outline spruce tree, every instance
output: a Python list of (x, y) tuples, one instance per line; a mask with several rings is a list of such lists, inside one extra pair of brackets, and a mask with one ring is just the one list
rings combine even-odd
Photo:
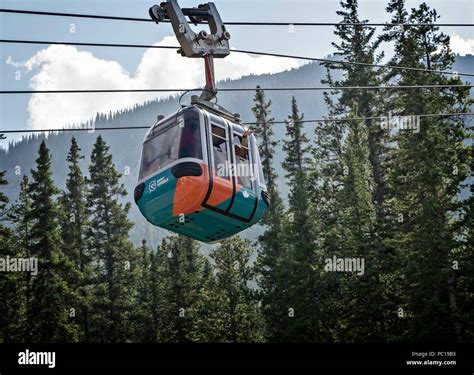
[(344, 242), (337, 256), (343, 258), (360, 260), (359, 266), (365, 265), (363, 269), (355, 270), (339, 276), (338, 290), (339, 322), (336, 340), (351, 341), (379, 341), (386, 338), (378, 336), (374, 311), (379, 307), (373, 304), (381, 302), (374, 300), (376, 294), (371, 293), (370, 288), (377, 284), (377, 267), (373, 267), (377, 260), (378, 255), (374, 246), (374, 228), (376, 220), (373, 198), (374, 183), (371, 178), (372, 172), (369, 157), (368, 131), (361, 120), (349, 121), (349, 133), (343, 149), (342, 160), (345, 170), (343, 181), (343, 189), (339, 192), (338, 207), (343, 231), (341, 234)]
[(90, 287), (88, 278), (90, 271), (90, 258), (87, 247), (88, 213), (87, 214), (86, 188), (85, 179), (80, 168), (79, 161), (85, 157), (80, 154), (81, 150), (78, 145), (74, 136), (71, 140), (71, 144), (67, 160), (69, 164), (69, 170), (68, 177), (66, 181), (66, 189), (63, 193), (60, 201), (63, 209), (63, 219), (61, 223), (64, 253), (68, 258), (72, 265), (74, 272), (69, 275), (69, 285), (75, 294), (70, 303), (76, 311), (76, 320), (81, 328), (81, 341), (89, 342), (89, 295)]
[[(17, 247), (21, 255), (26, 258), (30, 258), (31, 241), (30, 234), (33, 221), (32, 218), (31, 205), (32, 203), (29, 188), (30, 184), (27, 176), (23, 175), (20, 186), (18, 199), (14, 203), (9, 211), (10, 220), (15, 224), (15, 234)], [(25, 293), (26, 303), (29, 303), (31, 296), (31, 282), (32, 276), (30, 272), (26, 272), (25, 275)]]
[(338, 312), (340, 308), (339, 301), (340, 301), (338, 284), (340, 280), (338, 274), (325, 272), (324, 267), (326, 259), (332, 258), (335, 254), (339, 254), (343, 245), (342, 226), (340, 221), (339, 198), (340, 192), (343, 186), (344, 168), (342, 157), (347, 129), (346, 124), (336, 121), (328, 121), (339, 116), (344, 113), (337, 105), (333, 96), (337, 92), (324, 92), (324, 100), (328, 110), (327, 120), (316, 124), (314, 142), (312, 149), (312, 162), (308, 171), (308, 193), (312, 204), (308, 207), (312, 220), (312, 229), (316, 236), (316, 241), (318, 249), (313, 267), (316, 277), (320, 279), (319, 289), (320, 331), (320, 341), (329, 342), (336, 340), (337, 329), (339, 325)]
[[(371, 177), (374, 182), (373, 198), (377, 216), (377, 222), (380, 223), (380, 228), (376, 228), (377, 233), (383, 231), (383, 225), (385, 218), (386, 170), (385, 166), (388, 158), (388, 130), (381, 127), (375, 118), (386, 115), (388, 100), (383, 91), (352, 89), (342, 91), (335, 102), (329, 99), (332, 116), (346, 115), (354, 111), (354, 116), (368, 118), (364, 122), (368, 132), (369, 157), (372, 171)], [(359, 25), (352, 27), (341, 25), (336, 27), (335, 35), (339, 37), (340, 42), (332, 44), (336, 50), (335, 55), (348, 62), (356, 61), (362, 63), (361, 65), (352, 65), (332, 63), (325, 64), (328, 69), (328, 78), (324, 82), (334, 87), (345, 86), (355, 87), (360, 86), (377, 86), (382, 82), (381, 72), (373, 67), (364, 64), (375, 64), (381, 61), (383, 54), (379, 54), (378, 50), (381, 40), (374, 38), (375, 28)], [(358, 0), (342, 0), (340, 4), (343, 10), (337, 11), (342, 23), (352, 23), (361, 24), (368, 22), (359, 18)], [(331, 73), (335, 71), (342, 75), (342, 79), (335, 79)], [(344, 123), (336, 124), (344, 133), (343, 128), (347, 128)], [(383, 247), (383, 243), (376, 246)]]
[(258, 280), (261, 290), (262, 309), (265, 320), (267, 337), (271, 341), (281, 340), (288, 324), (288, 311), (291, 307), (286, 291), (288, 289), (284, 265), (286, 261), (287, 251), (284, 234), (285, 214), (284, 206), (276, 184), (277, 175), (273, 166), (273, 157), (277, 143), (273, 138), (273, 119), (270, 113), (271, 101), (267, 101), (264, 91), (257, 86), (254, 102), (253, 112), (256, 120), (255, 133), (259, 142), (259, 148), (263, 170), (270, 199), (270, 207), (261, 222), (264, 226), (264, 232), (258, 239), (259, 244), (257, 266), (260, 276)]
[[(388, 99), (381, 93), (369, 90), (349, 89), (342, 92), (332, 91), (325, 92), (325, 101), (328, 107), (328, 120), (318, 125), (315, 132), (314, 164), (310, 174), (310, 190), (312, 198), (312, 215), (320, 249), (320, 260), (331, 258), (335, 255), (351, 254), (351, 250), (341, 234), (350, 229), (340, 220), (344, 206), (344, 195), (342, 191), (347, 181), (348, 166), (344, 164), (344, 155), (348, 135), (351, 131), (351, 123), (338, 120), (342, 117), (368, 118), (360, 125), (366, 127), (369, 163), (371, 192), (376, 218), (370, 228), (370, 247), (365, 255), (374, 254), (370, 264), (374, 277), (370, 278), (366, 299), (374, 302), (365, 319), (372, 324), (364, 324), (365, 332), (353, 333), (355, 335), (360, 334), (363, 340), (380, 341), (385, 338), (387, 314), (395, 314), (389, 298), (386, 294), (386, 279), (382, 274), (391, 267), (393, 249), (383, 241), (388, 230), (388, 222), (386, 206), (386, 166), (389, 153), (388, 144), (388, 131), (377, 123), (374, 118), (385, 114)], [(336, 50), (335, 55), (344, 61), (356, 61), (366, 64), (378, 63), (382, 56), (377, 53), (380, 40), (374, 40), (374, 28), (357, 25), (353, 27), (337, 25), (335, 33), (341, 41), (333, 44)], [(381, 80), (380, 72), (368, 65), (355, 65), (328, 63), (328, 76), (323, 82), (333, 87), (344, 86), (378, 86)], [(338, 340), (339, 335), (336, 328), (342, 326), (334, 314), (338, 309), (338, 303), (331, 291), (338, 288), (338, 277), (342, 278), (342, 274), (328, 274), (323, 270), (321, 261), (314, 271), (323, 273), (322, 298), (325, 302), (321, 314), (325, 340)], [(362, 24), (368, 22), (359, 18), (357, 0), (345, 0), (340, 2), (342, 9), (336, 13), (342, 17), (341, 22)], [(342, 73), (342, 78), (336, 80), (334, 72)], [(363, 206), (366, 202), (357, 202)], [(357, 289), (357, 282), (353, 287)]]
[(150, 296), (151, 322), (153, 335), (150, 340), (153, 342), (166, 342), (170, 341), (171, 335), (171, 328), (166, 318), (170, 315), (170, 306), (168, 305), (169, 289), (169, 280), (167, 277), (167, 268), (168, 255), (166, 252), (160, 251), (160, 245), (158, 249), (150, 254), (150, 280), (151, 288), (149, 292)]
[(90, 218), (89, 240), (90, 252), (93, 261), (92, 278), (93, 290), (91, 306), (90, 331), (92, 341), (107, 342), (123, 342), (130, 339), (133, 334), (133, 327), (131, 323), (131, 317), (133, 313), (137, 278), (138, 256), (133, 246), (128, 239), (128, 233), (133, 224), (129, 220), (127, 216), (131, 203), (122, 204), (119, 200), (127, 195), (126, 190), (120, 182), (121, 175), (117, 171), (113, 163), (109, 148), (100, 135), (93, 147), (89, 169), (90, 176), (88, 180), (88, 207)]
[(31, 212), (32, 224), (30, 236), (31, 242), (30, 255), (38, 259), (38, 274), (32, 278), (31, 293), (31, 298), (28, 305), (27, 318), (29, 337), (30, 341), (46, 342), (73, 341), (77, 340), (77, 327), (70, 317), (70, 305), (71, 291), (67, 284), (67, 277), (71, 270), (64, 254), (59, 220), (60, 216), (60, 209), (55, 199), (59, 191), (52, 179), (51, 158), (44, 140), (39, 147), (39, 156), (36, 161), (36, 169), (31, 171), (32, 179), (30, 186), (31, 202)]
[[(388, 131), (380, 126), (370, 118), (385, 115), (384, 93), (373, 90), (365, 90), (354, 89), (343, 91), (337, 99), (337, 104), (334, 108), (335, 112), (346, 114), (354, 110), (356, 116), (369, 118), (364, 122), (368, 129), (369, 156), (372, 167), (372, 177), (375, 183), (375, 188), (373, 193), (379, 221), (383, 219), (383, 213), (384, 197), (386, 189), (385, 184), (384, 166), (386, 155), (386, 139), (388, 135)], [(380, 62), (383, 55), (378, 55), (377, 51), (381, 40), (374, 40), (375, 28), (360, 25), (352, 27), (341, 25), (336, 27), (335, 35), (339, 37), (340, 43), (332, 43), (336, 50), (335, 55), (340, 57), (344, 61), (372, 64)], [(325, 64), (329, 70), (327, 79), (323, 81), (335, 87), (340, 86), (376, 86), (380, 84), (381, 80), (379, 71), (367, 65), (360, 65), (332, 64)], [(337, 11), (342, 23), (354, 23), (361, 24), (368, 22), (365, 20), (360, 20), (357, 0), (343, 0), (339, 2), (343, 10)], [(344, 76), (341, 80), (334, 79), (329, 72), (335, 70)]]
[(169, 304), (170, 290), (170, 281), (167, 277), (168, 261), (168, 254), (161, 251), (159, 246), (157, 251), (151, 251), (146, 241), (144, 239), (141, 246), (138, 250), (139, 256), (139, 260), (137, 290), (135, 296), (135, 306), (131, 318), (134, 329), (133, 341), (140, 342), (150, 342), (154, 343), (171, 341), (172, 332), (172, 328), (167, 320), (171, 313)]
[(316, 242), (312, 229), (313, 225), (310, 214), (310, 198), (308, 194), (308, 180), (307, 175), (309, 164), (309, 142), (303, 130), (303, 122), (304, 116), (300, 115), (296, 101), (293, 96), (291, 104), (291, 115), (288, 116), (286, 138), (283, 145), (283, 150), (286, 154), (283, 167), (286, 172), (286, 183), (290, 186), (288, 214), (289, 219), (286, 227), (288, 248), (288, 255), (284, 265), (291, 292), (288, 293), (289, 303), (293, 311), (294, 316), (289, 320), (289, 326), (283, 338), (287, 341), (317, 341), (319, 337), (319, 316), (317, 274), (314, 270), (317, 255)]
[(157, 251), (159, 257), (165, 257), (165, 266), (163, 274), (163, 297), (166, 305), (163, 314), (161, 318), (166, 324), (168, 332), (166, 341), (177, 342), (191, 342), (195, 336), (194, 323), (196, 321), (197, 310), (201, 289), (203, 284), (204, 258), (199, 252), (199, 248), (196, 241), (184, 236), (174, 236), (163, 240)]
[(206, 257), (204, 261), (202, 284), (202, 287), (200, 291), (198, 301), (195, 308), (196, 314), (196, 318), (194, 322), (192, 335), (193, 341), (200, 342), (219, 342), (224, 340), (223, 329), (224, 323), (221, 318), (223, 308), (221, 305), (222, 299), (220, 293), (221, 291), (216, 284), (215, 271), (214, 267)]
[[(400, 130), (395, 139), (397, 146), (394, 161), (390, 170), (391, 209), (397, 230), (394, 239), (394, 244), (405, 266), (401, 283), (405, 298), (401, 307), (404, 312), (406, 328), (402, 334), (405, 339), (418, 340), (435, 340), (441, 338), (461, 342), (467, 335), (472, 319), (460, 312), (459, 306), (472, 306), (472, 295), (464, 289), (473, 281), (463, 272), (471, 267), (472, 250), (467, 241), (469, 208), (469, 201), (460, 199), (459, 195), (469, 170), (468, 150), (464, 142), (468, 136), (466, 125), (459, 117), (416, 118), (418, 114), (465, 112), (470, 104), (469, 89), (449, 88), (445, 90), (417, 90), (410, 93), (400, 92), (397, 97), (396, 108), (398, 114), (412, 116), (420, 124), (414, 129)], [(450, 70), (454, 61), (454, 56), (449, 46), (450, 38), (432, 25), (406, 29), (398, 36), (389, 33), (385, 39), (395, 42), (396, 53), (392, 63), (427, 69)], [(410, 71), (392, 73), (400, 85), (436, 85), (463, 84), (459, 77)], [(439, 17), (436, 12), (424, 3), (409, 13), (408, 21), (416, 23), (435, 23)], [(394, 20), (406, 15), (403, 1), (391, 1), (388, 10), (393, 11)]]
[(273, 161), (273, 156), (275, 152), (275, 148), (278, 144), (278, 142), (272, 139), (273, 133), (273, 123), (274, 119), (271, 115), (271, 101), (266, 99), (264, 91), (257, 85), (254, 101), (255, 104), (252, 110), (255, 116), (255, 135), (260, 142), (259, 149), (263, 171), (268, 190), (270, 194), (270, 198), (274, 198), (271, 196), (277, 192), (276, 181), (277, 176), (272, 165)]
[[(3, 269), (0, 273), (0, 343), (7, 342), (20, 342), (24, 340), (25, 299), (24, 295), (25, 289), (25, 280), (23, 276), (20, 272), (7, 272)], [(6, 207), (9, 201), (8, 197), (0, 190), (0, 258), (5, 263), (9, 257), (15, 258), (22, 255), (21, 250), (17, 246), (14, 235), (10, 229), (3, 225), (3, 221), (7, 221), (7, 211)], [(0, 187), (7, 184), (5, 177), (5, 171), (0, 171)]]
[[(29, 186), (30, 186), (28, 177), (24, 175), (21, 180), (18, 198), (7, 212), (7, 216), (14, 225), (14, 241), (17, 251), (16, 256), (24, 258), (30, 258), (31, 244), (32, 244), (30, 236), (32, 224), (31, 201)], [(26, 309), (31, 300), (31, 296), (32, 272), (24, 272), (16, 282), (15, 288), (19, 294), (18, 299), (23, 301), (22, 308), (18, 308), (17, 316), (22, 317), (22, 326), (20, 330), (21, 334), (26, 336), (27, 332)]]
[(142, 240), (142, 245), (139, 249), (139, 277), (137, 286), (136, 303), (133, 318), (133, 323), (135, 327), (135, 336), (134, 341), (143, 342), (156, 342), (157, 330), (154, 323), (153, 306), (155, 302), (152, 281), (152, 267), (154, 266), (153, 257), (147, 244), (146, 240)]
[(250, 283), (254, 280), (254, 272), (249, 263), (252, 248), (248, 240), (244, 240), (234, 237), (220, 242), (219, 248), (210, 255), (215, 264), (216, 278), (214, 291), (218, 305), (218, 309), (211, 318), (218, 321), (219, 325), (214, 327), (220, 342), (255, 342), (262, 341), (262, 322), (254, 292), (250, 287)]

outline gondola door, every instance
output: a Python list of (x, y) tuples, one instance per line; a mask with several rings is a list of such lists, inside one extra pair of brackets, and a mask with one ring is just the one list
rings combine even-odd
[(205, 114), (206, 122), (207, 143), (209, 166), (209, 189), (203, 203), (204, 207), (218, 212), (224, 214), (229, 210), (234, 196), (235, 182), (230, 171), (231, 159), (230, 155), (231, 151), (231, 146), (229, 140), (230, 129), (228, 125), (223, 119), (208, 113)]
[(233, 128), (232, 123), (211, 114), (207, 114), (208, 153), (210, 176), (209, 182), (210, 188), (202, 206), (245, 223), (250, 221), (254, 213), (256, 205), (255, 190), (255, 181), (253, 177), (252, 158), (250, 150), (250, 144), (246, 147), (241, 144), (243, 134), (236, 132)]
[(253, 144), (250, 140), (252, 136), (248, 136), (244, 137), (240, 129), (232, 129), (231, 140), (231, 154), (233, 169), (233, 175), (235, 186), (234, 198), (228, 214), (240, 217), (247, 222), (251, 220), (255, 212), (257, 203), (256, 192), (256, 184), (253, 155), (251, 148)]

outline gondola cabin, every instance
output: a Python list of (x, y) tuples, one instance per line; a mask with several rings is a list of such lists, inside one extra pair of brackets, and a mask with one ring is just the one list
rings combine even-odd
[(213, 242), (226, 238), (247, 228), (259, 221), (269, 206), (269, 201), (256, 140), (253, 134), (247, 134), (237, 118), (197, 102), (180, 109), (176, 114), (160, 120), (149, 129), (144, 140), (138, 183), (134, 192), (134, 199), (144, 217), (152, 224), (204, 242)]

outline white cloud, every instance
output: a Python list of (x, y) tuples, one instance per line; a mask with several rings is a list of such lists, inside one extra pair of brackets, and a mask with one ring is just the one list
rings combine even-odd
[[(165, 88), (192, 88), (204, 85), (204, 72), (202, 59), (189, 59), (182, 57), (173, 50), (149, 49), (145, 51), (136, 71), (132, 74), (125, 70), (118, 62), (97, 58), (91, 52), (79, 51), (73, 46), (54, 45), (40, 51), (25, 62), (24, 67), (29, 71), (39, 71), (31, 78), (31, 88), (35, 90), (114, 89)], [(30, 126), (34, 129), (51, 128), (60, 128), (68, 124), (77, 124), (93, 118), (96, 113), (108, 113), (159, 97), (167, 97), (170, 93), (94, 93), (90, 94), (32, 94), (28, 106)], [(296, 60), (264, 56), (256, 57), (234, 52), (225, 59), (215, 60), (216, 80), (229, 78), (234, 79), (250, 74), (275, 73), (298, 66)], [(176, 44), (174, 37), (166, 37), (156, 45)]]
[(464, 38), (456, 34), (454, 34), (450, 39), (450, 43), (452, 51), (460, 55), (473, 54), (474, 54), (474, 39), (470, 38)]

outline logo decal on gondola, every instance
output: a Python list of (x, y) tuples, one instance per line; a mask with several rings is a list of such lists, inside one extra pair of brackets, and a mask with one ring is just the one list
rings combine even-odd
[(152, 192), (158, 187), (168, 182), (170, 180), (166, 177), (162, 177), (156, 180), (152, 180), (149, 185), (149, 191)]
[(243, 192), (243, 196), (244, 198), (248, 198), (250, 196), (247, 190), (244, 190)]

